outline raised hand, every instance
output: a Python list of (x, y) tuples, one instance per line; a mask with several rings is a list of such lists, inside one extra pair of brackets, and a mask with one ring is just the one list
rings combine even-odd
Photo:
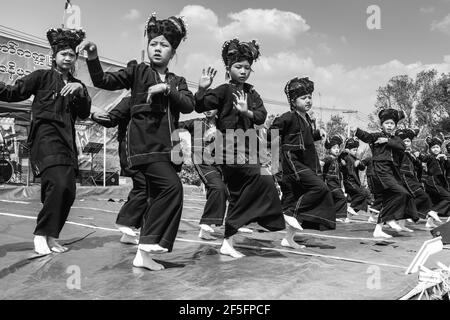
[(319, 129), (320, 135), (323, 140), (326, 140), (327, 138), (327, 134), (325, 130), (323, 129)]
[(152, 99), (152, 95), (153, 96), (159, 93), (167, 93), (169, 90), (169, 85), (165, 83), (158, 83), (158, 84), (151, 86), (148, 88), (147, 103), (151, 103)]
[(69, 82), (71, 83), (67, 83), (62, 89), (60, 93), (62, 97), (69, 95), (75, 94), (79, 94), (82, 92), (83, 88), (83, 87), (80, 83), (76, 82)]
[(245, 93), (245, 92), (238, 91), (237, 94), (233, 93), (233, 94), (236, 99), (236, 100), (234, 103), (234, 108), (235, 108), (241, 113), (246, 113), (248, 110), (247, 100), (247, 96)]
[(90, 41), (86, 40), (84, 40), (78, 45), (76, 49), (76, 53), (79, 54), (80, 52), (85, 50), (86, 51), (88, 55), (88, 59), (90, 60), (94, 59), (98, 57), (97, 48), (96, 44)]
[(383, 144), (388, 142), (388, 138), (384, 137), (379, 137), (375, 142), (375, 144)]
[(107, 113), (103, 111), (98, 111), (100, 112), (96, 112), (91, 115), (91, 119), (96, 122), (107, 121), (111, 120), (110, 119)]
[(203, 68), (201, 77), (199, 81), (199, 88), (204, 89), (208, 89), (211, 85), (215, 76), (216, 76), (217, 72), (218, 71), (211, 67), (210, 68), (209, 66), (207, 70), (204, 69)]

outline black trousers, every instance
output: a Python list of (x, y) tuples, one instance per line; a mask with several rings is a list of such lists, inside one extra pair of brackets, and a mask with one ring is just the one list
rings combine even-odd
[(372, 208), (379, 211), (382, 209), (382, 194), (378, 192), (374, 185), (373, 176), (367, 176), (368, 187), (372, 194), (374, 199), (373, 203), (371, 205)]
[(333, 190), (332, 191), (332, 195), (335, 209), (336, 213), (336, 218), (346, 218), (347, 216), (347, 198), (346, 198), (344, 193), (343, 193), (342, 189), (338, 188)]
[(450, 216), (450, 193), (440, 182), (436, 177), (429, 176), (425, 183), (425, 189), (431, 199), (432, 203), (432, 210), (438, 212), (439, 216), (442, 216), (446, 217)]
[(145, 177), (146, 176), (140, 171), (131, 177), (133, 182), (133, 187), (129, 193), (126, 203), (122, 207), (118, 214), (116, 221), (117, 224), (130, 227), (140, 228), (142, 223), (142, 218), (144, 214), (147, 207), (147, 189)]
[(277, 231), (285, 229), (285, 222), (282, 213), (281, 203), (272, 176), (261, 174), (261, 167), (257, 165), (222, 165), (222, 171), (224, 175), (224, 179), (230, 193), (228, 213), (225, 219), (225, 239), (234, 235), (238, 229), (250, 223), (255, 222), (267, 229), (271, 231)]
[(53, 166), (44, 170), (41, 175), (41, 200), (43, 206), (37, 217), (37, 225), (33, 235), (48, 236), (58, 238), (68, 216), (76, 195), (76, 174), (74, 168), (71, 166)]
[(283, 180), (281, 187), (283, 195), (282, 200), (282, 205), (284, 214), (295, 217), (302, 225), (306, 229), (327, 230), (336, 228), (336, 213), (332, 194), (323, 180), (307, 166), (298, 167), (296, 174), (283, 174)]
[(376, 192), (382, 195), (383, 202), (382, 203), (382, 209), (380, 212), (378, 219), (378, 223), (382, 223), (394, 220), (411, 219), (414, 221), (419, 221), (419, 215), (413, 197), (403, 185), (403, 182), (400, 177), (395, 171), (392, 164), (374, 162), (375, 175), (373, 177), (373, 181)]
[(171, 162), (155, 162), (144, 166), (140, 166), (139, 169), (144, 175), (146, 180), (148, 205), (143, 216), (139, 244), (157, 244), (171, 251), (177, 234), (181, 218), (183, 203), (183, 187), (175, 169)]
[(346, 192), (350, 198), (351, 207), (357, 212), (360, 211), (367, 211), (368, 209), (368, 201), (367, 196), (364, 192), (363, 187), (359, 186), (352, 182), (346, 181), (345, 180), (344, 185)]
[(226, 203), (228, 196), (228, 191), (223, 179), (221, 171), (218, 166), (199, 164), (195, 164), (194, 166), (200, 178), (205, 185), (207, 194), (206, 197), (206, 202), (200, 222), (200, 224), (214, 225), (219, 226), (223, 224), (223, 222), (226, 210)]

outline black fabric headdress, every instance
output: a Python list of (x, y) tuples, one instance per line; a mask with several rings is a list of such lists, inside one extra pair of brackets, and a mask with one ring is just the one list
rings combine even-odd
[(284, 89), (284, 91), (287, 97), (288, 101), (291, 106), (292, 102), (293, 101), (294, 101), (299, 97), (309, 94), (312, 94), (314, 90), (314, 82), (310, 80), (309, 81), (309, 77), (301, 78), (296, 77), (296, 78), (289, 80)]
[(408, 138), (408, 139), (412, 140), (418, 135), (419, 131), (419, 129), (411, 129), (405, 128), (407, 129), (398, 129), (395, 133), (395, 135), (400, 137), (403, 140)]
[(433, 137), (427, 137), (426, 140), (427, 145), (428, 143), (429, 148), (431, 148), (436, 145), (440, 146), (441, 147), (444, 141), (443, 137), (441, 136), (435, 136)]
[(405, 116), (404, 112), (400, 110), (401, 111), (395, 110), (397, 109), (387, 108), (389, 109), (384, 109), (379, 112), (378, 116), (382, 125), (386, 120), (393, 120), (395, 123), (396, 124), (401, 120), (405, 118)]
[(329, 150), (335, 145), (341, 146), (343, 142), (343, 139), (339, 136), (334, 136), (329, 139), (326, 140), (324, 145), (325, 149)]
[(345, 148), (350, 150), (351, 149), (358, 148), (359, 146), (359, 140), (358, 140), (354, 138), (350, 138), (346, 141)]
[(76, 47), (83, 41), (86, 36), (85, 31), (80, 29), (72, 29), (52, 28), (47, 31), (47, 38), (52, 49), (54, 56), (58, 52), (62, 50), (68, 49), (72, 49), (76, 52)]
[(153, 38), (163, 35), (171, 45), (173, 49), (177, 49), (182, 40), (186, 40), (187, 31), (186, 24), (182, 18), (177, 17), (173, 16), (163, 20), (156, 20), (156, 13), (153, 13), (147, 21), (145, 29), (144, 35), (148, 36), (149, 43)]
[(231, 67), (234, 63), (246, 60), (251, 64), (257, 60), (260, 56), (259, 44), (254, 40), (247, 42), (242, 42), (237, 39), (227, 40), (223, 45), (222, 50), (222, 58), (226, 67)]

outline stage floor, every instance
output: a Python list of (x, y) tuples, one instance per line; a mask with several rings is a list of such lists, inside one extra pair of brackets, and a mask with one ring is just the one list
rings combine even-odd
[[(136, 246), (119, 243), (120, 234), (114, 227), (116, 215), (123, 203), (116, 198), (114, 202), (107, 200), (111, 193), (105, 188), (103, 196), (100, 191), (80, 193), (74, 205), (61, 235), (61, 242), (71, 248), (67, 253), (36, 257), (33, 253), (32, 233), (34, 229), (36, 216), (41, 205), (36, 196), (25, 198), (0, 197), (0, 299), (214, 299), (366, 299), (398, 299), (417, 285), (417, 275), (404, 275), (405, 271), (424, 241), (432, 238), (429, 230), (425, 229), (424, 222), (411, 226), (415, 233), (399, 233), (386, 229), (394, 238), (388, 241), (373, 239), (371, 235), (374, 225), (366, 222), (366, 217), (355, 217), (356, 221), (349, 224), (338, 223), (337, 230), (323, 232), (308, 230), (298, 233), (296, 241), (307, 246), (301, 250), (288, 250), (280, 245), (283, 232), (269, 233), (254, 225), (249, 226), (255, 231), (251, 234), (240, 233), (237, 238), (237, 247), (247, 256), (239, 259), (223, 256), (218, 253), (223, 229), (217, 228), (217, 240), (207, 241), (198, 238), (198, 223), (204, 203), (204, 196), (197, 188), (186, 188), (183, 215), (173, 252), (158, 256), (158, 261), (167, 268), (163, 271), (154, 272), (132, 267)], [(450, 266), (450, 252), (447, 248), (429, 259), (426, 265), (433, 269), (438, 261)]]

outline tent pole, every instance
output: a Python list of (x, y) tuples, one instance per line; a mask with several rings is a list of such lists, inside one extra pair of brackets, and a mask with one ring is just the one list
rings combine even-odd
[(104, 133), (103, 142), (103, 185), (105, 188), (106, 184), (106, 127), (103, 128)]

